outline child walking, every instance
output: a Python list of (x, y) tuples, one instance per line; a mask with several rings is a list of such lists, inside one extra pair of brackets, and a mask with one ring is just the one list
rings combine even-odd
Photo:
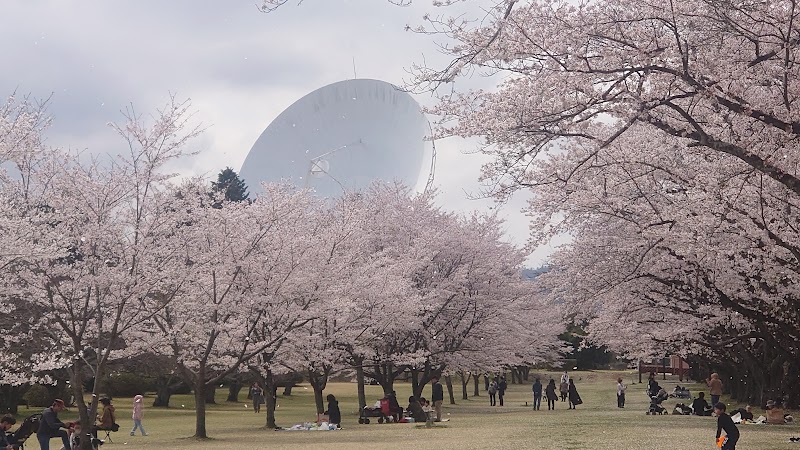
[(618, 408), (624, 408), (625, 402), (625, 394), (627, 387), (623, 382), (622, 378), (617, 378), (617, 403)]
[(143, 395), (136, 395), (134, 398), (132, 420), (133, 418), (134, 426), (130, 432), (130, 436), (134, 436), (137, 428), (140, 430), (142, 436), (147, 436), (144, 428), (141, 422), (143, 417)]

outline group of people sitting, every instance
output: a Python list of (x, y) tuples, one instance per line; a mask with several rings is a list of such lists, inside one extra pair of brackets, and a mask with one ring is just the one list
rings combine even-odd
[(104, 443), (97, 436), (98, 430), (118, 432), (119, 426), (116, 422), (115, 409), (109, 398), (101, 398), (100, 402), (103, 408), (98, 421), (86, 430), (84, 430), (80, 421), (64, 423), (59, 419), (58, 414), (66, 408), (64, 401), (56, 398), (51, 406), (42, 411), (36, 434), (41, 450), (50, 450), (50, 440), (56, 438), (61, 439), (63, 448), (68, 450), (79, 449), (81, 439), (92, 439), (94, 448)]

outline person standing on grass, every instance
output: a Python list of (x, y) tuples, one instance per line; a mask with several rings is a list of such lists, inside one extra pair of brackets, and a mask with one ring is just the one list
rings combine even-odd
[(569, 388), (569, 383), (564, 381), (560, 382), (559, 390), (561, 398), (561, 402), (563, 402), (567, 400)]
[(490, 403), (490, 406), (496, 406), (497, 404), (496, 397), (498, 385), (497, 387), (497, 381), (493, 380), (490, 383), (487, 391), (488, 391)]
[(143, 418), (143, 395), (135, 395), (133, 403), (133, 410), (132, 417), (134, 424), (133, 428), (130, 432), (130, 436), (134, 436), (137, 429), (137, 427), (140, 431), (142, 436), (147, 436), (146, 432), (141, 422)]
[(504, 406), (504, 398), (505, 392), (507, 389), (507, 385), (506, 381), (504, 377), (500, 377), (500, 381), (498, 384), (498, 388), (499, 406)]
[(437, 375), (432, 378), (432, 394), (431, 401), (433, 402), (436, 415), (435, 422), (441, 422), (442, 416), (442, 405), (444, 397), (443, 394), (443, 388)]
[(716, 373), (712, 373), (709, 379), (706, 380), (707, 384), (710, 389), (711, 403), (712, 405), (716, 405), (719, 401), (721, 394), (722, 396), (723, 385), (718, 374)]
[(55, 399), (51, 407), (46, 408), (42, 413), (42, 417), (37, 432), (37, 439), (39, 442), (41, 450), (50, 450), (50, 439), (55, 438), (61, 438), (64, 449), (69, 449), (71, 445), (69, 441), (69, 436), (66, 430), (68, 427), (58, 417), (58, 413), (65, 409), (65, 405), (62, 399)]
[(714, 411), (718, 418), (716, 438), (718, 445), (721, 437), (721, 433), (724, 429), (726, 435), (720, 448), (723, 450), (735, 450), (736, 444), (740, 436), (739, 431), (732, 419), (726, 412), (726, 404), (719, 402), (714, 405)]
[(554, 379), (551, 378), (545, 390), (545, 394), (547, 398), (548, 410), (555, 410), (555, 403), (559, 397), (556, 393), (556, 387)]
[(258, 382), (255, 382), (251, 387), (251, 397), (252, 397), (254, 413), (258, 414), (260, 411), (261, 405), (264, 401), (264, 392)]
[(582, 400), (577, 392), (575, 384), (573, 379), (570, 379), (569, 382), (568, 395), (569, 405), (569, 409), (576, 409), (576, 406), (582, 404)]
[(623, 382), (622, 378), (617, 378), (617, 398), (618, 408), (624, 408), (625, 402), (625, 394), (627, 387)]
[(532, 387), (533, 395), (533, 409), (536, 410), (540, 409), (541, 400), (542, 396), (542, 390), (543, 388), (539, 377), (536, 377)]

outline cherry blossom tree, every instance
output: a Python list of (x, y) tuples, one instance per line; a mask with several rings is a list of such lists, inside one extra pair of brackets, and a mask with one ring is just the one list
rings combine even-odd
[[(15, 219), (26, 223), (22, 233), (11, 234), (8, 241), (25, 244), (11, 269), (3, 272), (3, 280), (16, 288), (11, 293), (24, 302), (21, 306), (34, 313), (24, 336), (40, 344), (41, 351), (32, 355), (30, 372), (38, 373), (58, 368), (67, 369), (82, 421), (89, 424), (97, 411), (97, 395), (103, 391), (102, 382), (110, 362), (136, 351), (136, 346), (126, 338), (152, 315), (171, 300), (171, 294), (184, 280), (180, 277), (168, 276), (174, 260), (179, 257), (164, 241), (172, 232), (164, 205), (171, 201), (167, 192), (170, 175), (161, 173), (164, 164), (186, 154), (186, 142), (198, 134), (200, 129), (190, 127), (190, 104), (172, 99), (149, 124), (129, 108), (124, 125), (112, 125), (128, 145), (127, 154), (106, 158), (81, 158), (79, 154), (44, 148), (34, 126), (24, 138), (11, 143), (12, 153), (16, 153), (17, 173), (3, 179), (3, 203), (13, 205)], [(83, 387), (87, 371), (94, 380), (90, 405), (84, 402)], [(34, 114), (26, 124), (38, 123)]]

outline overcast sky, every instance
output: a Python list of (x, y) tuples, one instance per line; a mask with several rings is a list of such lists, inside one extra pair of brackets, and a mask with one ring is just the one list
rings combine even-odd
[[(201, 155), (181, 162), (180, 173), (212, 176), (227, 165), (239, 170), (252, 145), (270, 121), (301, 96), (330, 83), (354, 77), (354, 64), (358, 78), (373, 78), (400, 85), (408, 78), (407, 68), (423, 59), (432, 66), (446, 62), (430, 37), (404, 31), (405, 24), (418, 25), (424, 13), (442, 13), (427, 0), (416, 0), (411, 7), (396, 7), (380, 0), (306, 0), (298, 7), (292, 0), (279, 11), (267, 15), (257, 11), (256, 0), (131, 0), (125, 1), (87, 0), (68, 2), (57, 0), (2, 0), (0, 36), (4, 51), (0, 82), (0, 95), (31, 93), (36, 99), (52, 96), (50, 110), (55, 122), (47, 134), (50, 145), (84, 149), (96, 153), (116, 153), (123, 143), (106, 124), (121, 119), (120, 110), (132, 103), (139, 112), (150, 112), (166, 101), (170, 93), (192, 100), (197, 120), (210, 128), (193, 144)], [(492, 201), (470, 199), (479, 193), (478, 175), (484, 156), (472, 154), (474, 143), (452, 139), (437, 142), (438, 160), (435, 182), (441, 193), (438, 202), (447, 209), (462, 211), (495, 207)], [(523, 245), (528, 235), (528, 220), (521, 212), (525, 200), (518, 198), (500, 210), (507, 223), (508, 238)], [(539, 248), (529, 259), (529, 265), (538, 266), (551, 249)], [(462, 83), (491, 89), (491, 81), (477, 78)], [(431, 96), (416, 95), (417, 102), (430, 106)]]

